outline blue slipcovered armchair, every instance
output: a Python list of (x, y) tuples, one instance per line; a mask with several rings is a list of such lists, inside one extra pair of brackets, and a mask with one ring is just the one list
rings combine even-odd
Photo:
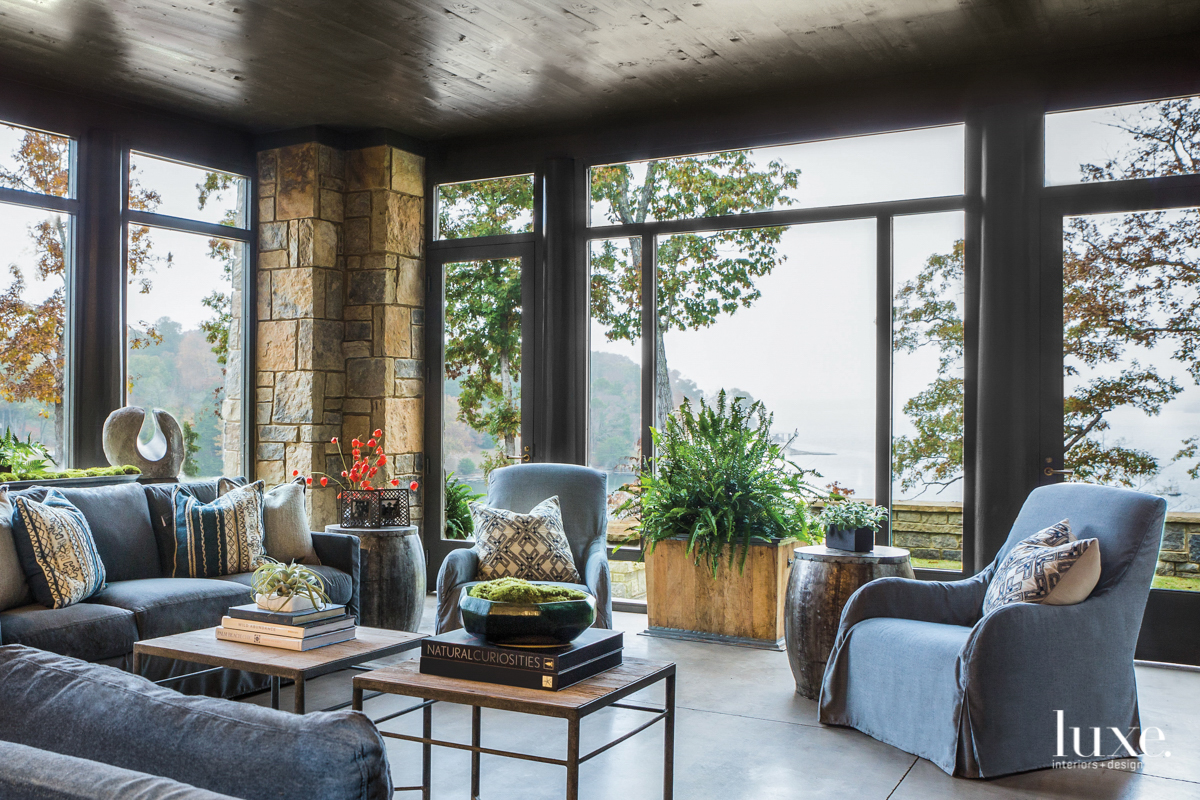
[[(853, 727), (881, 741), (927, 759), (955, 776), (986, 778), (1047, 767), (1057, 762), (1099, 760), (1130, 755), (1114, 729), (1137, 749), (1141, 735), (1133, 657), (1159, 550), (1166, 512), (1164, 499), (1132, 491), (1084, 484), (1061, 484), (1035, 489), (1026, 500), (1003, 548), (988, 568), (970, 579), (952, 582), (930, 582), (888, 577), (866, 584), (848, 600), (823, 680), (819, 712), (820, 722)], [(980, 618), (986, 588), (999, 563), (1019, 540), (1067, 518), (1077, 537), (1099, 539), (1102, 566), (1100, 579), (1091, 596), (1080, 604), (1063, 606), (1017, 603), (1003, 606)], [(1101, 730), (1100, 755), (1093, 754), (1093, 727)], [(1075, 754), (1073, 728), (1079, 728), (1082, 756)], [(1058, 712), (1062, 712), (1063, 748), (1060, 752)]]
[[(527, 514), (534, 506), (552, 496), (558, 496), (563, 518), (564, 531), (569, 541), (575, 566), (584, 581), (584, 585), (566, 584), (591, 593), (596, 599), (596, 627), (611, 628), (612, 620), (609, 566), (606, 553), (607, 529), (607, 481), (604, 473), (581, 466), (565, 464), (520, 464), (496, 470), (490, 475), (486, 505)], [(442, 563), (437, 582), (437, 634), (462, 627), (459, 599), (461, 589), (475, 584), (479, 561), (476, 549), (454, 550)]]

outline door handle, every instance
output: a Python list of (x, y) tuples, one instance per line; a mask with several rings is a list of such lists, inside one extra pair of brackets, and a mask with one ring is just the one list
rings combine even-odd
[(1073, 475), (1076, 471), (1073, 469), (1053, 469), (1050, 467), (1044, 467), (1043, 474), (1048, 477), (1051, 477), (1055, 475)]

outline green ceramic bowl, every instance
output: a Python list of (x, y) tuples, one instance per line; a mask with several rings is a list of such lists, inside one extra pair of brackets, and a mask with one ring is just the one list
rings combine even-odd
[(468, 633), (494, 644), (504, 646), (553, 647), (569, 644), (595, 622), (595, 599), (589, 595), (583, 599), (532, 604), (503, 603), (470, 596), (468, 587), (461, 590), (460, 605), (464, 626)]

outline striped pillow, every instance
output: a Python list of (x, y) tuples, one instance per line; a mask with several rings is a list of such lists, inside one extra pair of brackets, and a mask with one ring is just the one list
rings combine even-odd
[(178, 487), (171, 498), (174, 512), (175, 542), (173, 577), (208, 578), (250, 572), (265, 562), (263, 510), (264, 481), (233, 489), (211, 503), (203, 503), (188, 491)]
[(14, 511), (12, 518), (13, 537), (23, 569), (36, 602), (49, 608), (58, 609), (78, 603), (103, 589), (106, 581), (105, 569), (96, 547), (90, 527), (82, 512), (55, 489), (49, 489), (42, 503), (20, 496), (13, 498)]

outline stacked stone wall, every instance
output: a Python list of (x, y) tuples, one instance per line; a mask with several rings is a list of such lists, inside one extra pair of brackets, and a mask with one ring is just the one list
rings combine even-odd
[[(405, 482), (423, 479), (423, 298), (424, 294), (423, 159), (385, 145), (346, 152), (314, 142), (268, 150), (259, 154), (259, 217), (255, 431), (255, 474), (272, 486), (289, 479), (294, 471), (307, 475), (324, 472), (339, 479), (343, 463), (330, 439), (340, 437), (348, 459), (351, 438), (368, 438), (376, 428), (384, 431), (383, 446), (396, 473)], [(309, 491), (310, 520), (316, 530), (336, 521), (336, 487)], [(413, 519), (422, 518), (419, 500), (414, 504)]]

